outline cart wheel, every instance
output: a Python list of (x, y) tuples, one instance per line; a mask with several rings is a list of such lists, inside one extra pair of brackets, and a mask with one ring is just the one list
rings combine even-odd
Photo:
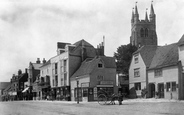
[(100, 94), (98, 97), (98, 103), (101, 105), (105, 105), (106, 103), (107, 98), (104, 94)]

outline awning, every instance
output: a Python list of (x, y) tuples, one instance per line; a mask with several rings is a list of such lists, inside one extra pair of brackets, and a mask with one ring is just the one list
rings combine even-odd
[(28, 87), (26, 87), (22, 92), (24, 93), (25, 92), (30, 88)]

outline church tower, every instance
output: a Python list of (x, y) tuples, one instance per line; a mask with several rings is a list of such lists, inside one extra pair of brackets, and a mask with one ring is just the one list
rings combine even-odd
[(137, 6), (137, 2), (136, 1), (135, 8), (134, 7), (132, 13), (131, 26), (131, 30), (130, 43), (135, 46), (140, 47), (144, 45), (157, 45), (157, 41), (156, 26), (156, 16), (154, 12), (153, 4), (151, 2), (151, 7), (149, 17), (149, 18), (148, 20), (147, 10), (146, 8), (145, 19), (143, 20), (139, 20), (139, 15)]

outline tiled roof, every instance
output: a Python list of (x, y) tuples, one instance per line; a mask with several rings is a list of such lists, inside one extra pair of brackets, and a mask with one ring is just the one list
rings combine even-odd
[(77, 46), (82, 46), (82, 42), (84, 46), (89, 47), (94, 47), (92, 45), (83, 39), (79, 41), (73, 44)]
[(179, 45), (183, 45), (184, 43), (184, 34), (178, 42)]
[(82, 41), (84, 46), (84, 47), (87, 54), (87, 57), (95, 57), (96, 55), (96, 51), (94, 47), (90, 44), (84, 40), (81, 40), (73, 44), (76, 46), (70, 53), (70, 55), (74, 55), (81, 56), (82, 46)]
[(49, 59), (46, 63), (39, 67), (40, 68), (48, 65), (52, 63), (50, 61)]
[(43, 64), (33, 63), (32, 64), (34, 68), (34, 69), (39, 70), (42, 65)]
[(145, 45), (147, 46), (143, 46), (135, 52), (134, 53), (134, 54), (139, 53), (140, 53), (141, 56), (147, 68), (148, 67), (149, 67), (151, 63), (153, 57), (158, 46), (150, 45)]
[(101, 57), (97, 57), (90, 59), (89, 58), (82, 62), (81, 66), (79, 68), (72, 76), (72, 78), (74, 78), (78, 76), (89, 74), (96, 68), (94, 67), (97, 67), (98, 62), (102, 61), (104, 63), (104, 67), (107, 68), (116, 68), (115, 60), (116, 59), (112, 57), (100, 56)]
[(149, 69), (158, 68), (172, 65), (176, 65), (178, 61), (178, 44), (176, 43), (168, 45), (165, 46), (159, 47), (158, 47), (156, 51), (150, 66)]
[(10, 85), (10, 82), (0, 82), (0, 89), (4, 89), (9, 86), (7, 85)]

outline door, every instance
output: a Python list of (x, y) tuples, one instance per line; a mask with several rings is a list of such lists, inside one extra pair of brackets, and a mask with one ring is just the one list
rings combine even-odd
[(158, 92), (159, 98), (164, 98), (164, 83), (159, 83), (158, 86)]
[(154, 83), (150, 83), (149, 86), (149, 93), (151, 98), (155, 96), (155, 84)]

